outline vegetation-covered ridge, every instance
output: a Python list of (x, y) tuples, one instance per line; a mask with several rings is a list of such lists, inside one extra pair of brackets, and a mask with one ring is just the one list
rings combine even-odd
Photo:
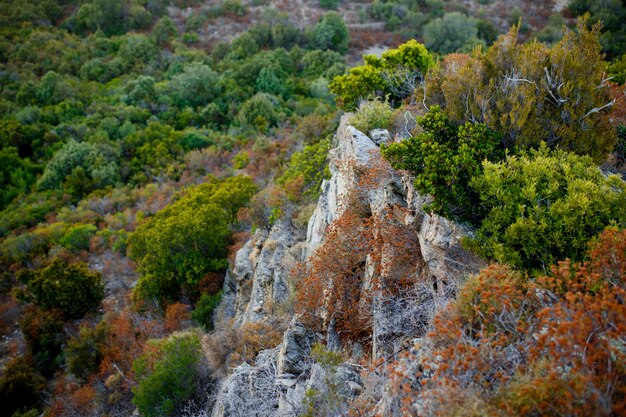
[[(624, 1), (572, 1), (561, 11), (552, 2), (403, 0), (344, 1), (196, 0), (0, 0), (0, 417), (79, 416), (206, 416), (233, 368), (268, 357), (282, 341), (294, 315), (321, 341), (296, 368), (319, 370), (323, 386), (308, 386), (298, 406), (302, 415), (622, 415), (625, 409), (624, 312), (626, 186), (623, 180), (626, 148)], [(352, 161), (340, 161), (332, 172), (353, 169), (359, 175), (338, 219), (325, 230), (321, 246), (305, 263), (267, 275), (285, 282), (264, 304), (258, 321), (241, 318), (246, 306), (222, 302), (236, 286), (244, 300), (263, 284), (248, 276), (236, 283), (226, 274), (240, 255), (262, 267), (260, 243), (285, 258), (302, 252), (301, 244), (320, 195), (328, 194), (329, 163), (340, 111), (352, 111), (350, 123), (374, 139), (385, 159), (354, 169)], [(362, 202), (398, 171), (410, 179), (430, 213), (460, 223), (473, 232), (463, 245), (493, 264), (461, 285), (419, 275), (424, 260), (412, 255), (419, 246), (413, 225), (396, 219), (416, 216), (407, 207), (393, 206), (383, 217)], [(336, 382), (348, 365), (373, 383), (346, 394)], [(276, 412), (277, 388), (273, 383), (257, 405), (247, 404), (244, 415)], [(367, 48), (382, 48), (381, 54), (365, 54), (362, 65), (347, 67)], [(378, 334), (380, 311), (392, 312), (384, 335)], [(291, 250), (280, 239), (280, 230), (289, 230)]]

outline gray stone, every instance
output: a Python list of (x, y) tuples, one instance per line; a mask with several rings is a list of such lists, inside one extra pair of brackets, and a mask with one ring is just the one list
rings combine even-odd
[(277, 374), (291, 374), (297, 376), (301, 374), (309, 368), (307, 361), (310, 355), (310, 350), (315, 338), (314, 333), (306, 329), (299, 321), (297, 316), (294, 316), (289, 327), (284, 334), (282, 343), (277, 362)]
[(391, 142), (391, 136), (388, 130), (386, 129), (374, 129), (369, 132), (369, 136), (373, 142), (379, 146), (382, 144), (386, 144), (390, 142)]

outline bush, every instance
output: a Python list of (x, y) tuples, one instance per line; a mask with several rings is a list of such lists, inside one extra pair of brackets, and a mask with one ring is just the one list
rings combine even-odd
[(96, 327), (92, 329), (82, 326), (78, 336), (69, 340), (65, 352), (65, 359), (69, 372), (82, 380), (86, 380), (93, 374), (98, 371), (102, 357), (102, 354), (106, 338), (107, 329), (103, 322)]
[(605, 177), (591, 159), (562, 151), (549, 151), (545, 145), (539, 149), (524, 152), (517, 156), (507, 156), (506, 160), (499, 163), (483, 162), (483, 172), (472, 180), (471, 185), (480, 197), (480, 204), (488, 211), (477, 234), (475, 247), (483, 255), (517, 267), (544, 270), (556, 261), (567, 258), (574, 260), (583, 259), (588, 241), (610, 224), (626, 225), (626, 183), (616, 176)]
[(350, 122), (353, 126), (367, 135), (372, 129), (383, 128), (388, 128), (391, 122), (392, 110), (389, 104), (385, 101), (380, 100), (380, 98), (376, 97), (373, 100), (360, 103), (359, 108), (355, 115), (350, 120)]
[(37, 308), (30, 307), (22, 316), (19, 323), (21, 330), (27, 345), (33, 358), (35, 368), (45, 376), (49, 378), (63, 364), (62, 350), (66, 337), (64, 331), (64, 324), (61, 316), (57, 311), (45, 312)]
[(364, 56), (365, 66), (351, 68), (348, 74), (334, 78), (329, 87), (331, 92), (337, 96), (337, 105), (344, 110), (351, 111), (356, 109), (360, 101), (372, 96), (387, 97), (392, 105), (397, 106), (405, 98), (413, 94), (416, 87), (422, 80), (424, 74), (433, 64), (432, 58), (424, 46), (416, 41), (412, 40), (395, 49), (391, 49), (383, 53), (381, 58), (371, 55)]
[(214, 312), (221, 300), (222, 293), (221, 291), (215, 294), (203, 294), (197, 303), (191, 315), (192, 318), (207, 331), (212, 331), (214, 325), (213, 320)]
[(207, 183), (189, 188), (184, 197), (166, 207), (138, 227), (128, 238), (129, 256), (137, 262), (141, 276), (134, 294), (140, 299), (175, 300), (183, 287), (193, 290), (206, 273), (222, 271), (228, 266), (226, 260), (229, 231), (229, 223), (235, 220), (238, 209), (246, 205), (256, 188), (249, 177), (239, 176), (220, 181), (213, 179)]
[(184, 333), (174, 335), (164, 340), (154, 340), (148, 341), (144, 354), (135, 360), (133, 368), (137, 382), (137, 386), (133, 388), (133, 402), (141, 414), (147, 417), (159, 417), (176, 415), (185, 402), (193, 397), (196, 392), (207, 389), (206, 384), (208, 377), (208, 373), (205, 365), (199, 338), (194, 334)]
[(72, 139), (59, 149), (47, 165), (37, 184), (40, 190), (59, 188), (64, 183), (78, 195), (82, 195), (96, 188), (114, 184), (119, 177), (117, 164), (94, 145), (90, 143), (76, 141)]
[(337, 8), (339, 4), (339, 0), (319, 0), (320, 7), (326, 9), (337, 9)]
[(485, 52), (477, 52), (469, 56), (447, 56), (443, 65), (431, 72), (426, 85), (426, 100), (429, 105), (440, 104), (453, 121), (460, 122), (484, 123), (492, 130), (501, 133), (506, 147), (537, 147), (543, 141), (553, 148), (558, 148), (593, 157), (597, 162), (603, 162), (613, 147), (616, 137), (611, 118), (612, 102), (608, 85), (603, 81), (605, 77), (605, 64), (602, 59), (598, 27), (587, 28), (587, 20), (581, 18), (575, 30), (567, 30), (562, 40), (551, 48), (538, 42), (521, 44), (517, 42), (518, 29), (514, 28)]
[(46, 388), (46, 382), (44, 378), (34, 370), (29, 360), (23, 357), (16, 357), (9, 361), (0, 378), (0, 403), (3, 405), (0, 408), (0, 417), (11, 417), (18, 412), (24, 412), (30, 409), (40, 407), (42, 400), (41, 395)]
[(178, 29), (175, 23), (167, 16), (160, 18), (155, 25), (152, 32), (153, 35), (158, 46), (167, 44), (174, 38), (178, 36)]
[(340, 15), (334, 12), (330, 12), (323, 16), (323, 18), (318, 22), (313, 31), (313, 43), (316, 49), (331, 49), (341, 53), (346, 53), (348, 50), (348, 45), (350, 40), (348, 28)]
[(285, 186), (296, 181), (301, 180), (301, 187), (298, 187), (297, 195), (292, 195), (293, 200), (298, 200), (300, 196), (309, 196), (312, 200), (316, 200), (321, 190), (322, 180), (330, 178), (330, 173), (328, 167), (327, 158), (330, 147), (330, 139), (323, 139), (316, 143), (304, 147), (302, 151), (296, 152), (291, 156), (287, 170), (284, 173), (277, 181), (278, 184)]
[(471, 179), (482, 171), (482, 160), (499, 161), (503, 155), (500, 136), (482, 124), (472, 124), (456, 125), (437, 107), (432, 107), (430, 112), (418, 119), (418, 124), (424, 129), (423, 133), (398, 143), (393, 143), (387, 146), (383, 145), (381, 151), (384, 157), (389, 160), (394, 168), (407, 170), (416, 176), (415, 188), (422, 193), (431, 195), (435, 200), (425, 208), (445, 216), (477, 221), (484, 215), (477, 193), (469, 185)]
[(89, 250), (90, 239), (96, 234), (97, 230), (96, 226), (89, 224), (81, 225), (74, 226), (68, 229), (60, 240), (59, 243), (66, 248), (74, 252), (85, 250)]
[(441, 54), (447, 54), (455, 52), (459, 50), (467, 43), (478, 36), (478, 32), (475, 19), (469, 17), (459, 12), (446, 13), (443, 18), (439, 18), (431, 21), (424, 28), (424, 42), (427, 48)]
[(266, 93), (258, 93), (244, 102), (237, 117), (239, 122), (242, 126), (249, 127), (264, 132), (278, 124), (281, 116), (276, 110), (278, 106), (279, 102), (278, 98)]
[(97, 310), (104, 296), (104, 287), (101, 274), (95, 271), (90, 271), (85, 263), (69, 264), (60, 259), (55, 259), (49, 266), (36, 270), (21, 269), (18, 275), (19, 281), (26, 285), (26, 290), (21, 294), (21, 298), (26, 301), (32, 301), (46, 311), (56, 309), (61, 311), (66, 318), (73, 319), (81, 318), (88, 312)]

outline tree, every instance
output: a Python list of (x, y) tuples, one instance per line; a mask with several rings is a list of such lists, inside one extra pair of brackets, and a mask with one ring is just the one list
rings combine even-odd
[(600, 39), (604, 50), (610, 58), (614, 58), (626, 52), (626, 30), (624, 27), (623, 22), (626, 17), (626, 5), (623, 1), (617, 0), (599, 0), (595, 1), (589, 0), (571, 0), (567, 7), (576, 16), (582, 16), (588, 13), (590, 16), (590, 23), (594, 24), (600, 22), (602, 23), (602, 34)]
[(214, 312), (221, 300), (222, 292), (220, 291), (215, 294), (210, 294), (206, 293), (202, 295), (200, 299), (197, 303), (192, 313), (191, 317), (207, 331), (207, 332), (213, 330), (214, 324)]
[(77, 184), (77, 180), (83, 183), (75, 191), (77, 195), (82, 195), (95, 188), (99, 188), (115, 183), (119, 177), (117, 164), (108, 158), (95, 145), (85, 142), (78, 142), (72, 139), (55, 153), (46, 166), (42, 175), (39, 179), (37, 184), (39, 189), (42, 190), (58, 188), (65, 183)]
[(107, 333), (107, 328), (103, 321), (98, 326), (92, 329), (84, 326), (81, 327), (78, 336), (68, 340), (65, 350), (65, 360), (69, 371), (77, 377), (83, 380), (87, 380), (90, 376), (98, 371), (101, 360)]
[(422, 82), (424, 74), (433, 64), (432, 58), (424, 46), (416, 41), (412, 40), (394, 49), (386, 50), (380, 58), (373, 55), (364, 56), (365, 65), (349, 69), (349, 74), (335, 77), (329, 86), (331, 92), (337, 96), (337, 103), (340, 108), (349, 111), (355, 110), (358, 106), (359, 102), (372, 96), (377, 96), (388, 99), (393, 106), (398, 106), (404, 98), (413, 95), (415, 88)]
[(156, 23), (153, 29), (152, 34), (154, 36), (156, 44), (162, 46), (168, 44), (174, 38), (179, 35), (177, 26), (176, 25), (169, 16), (164, 16)]
[(141, 414), (147, 417), (155, 417), (175, 415), (176, 411), (180, 409), (184, 402), (192, 398), (195, 393), (206, 389), (205, 385), (209, 377), (204, 363), (200, 341), (197, 335), (188, 333), (174, 335), (164, 340), (152, 340), (147, 343), (145, 353), (134, 362), (133, 368), (138, 384), (133, 389), (133, 401)]
[(503, 154), (500, 136), (483, 124), (468, 123), (456, 126), (438, 107), (432, 107), (430, 112), (417, 120), (424, 131), (416, 136), (400, 142), (382, 146), (381, 151), (384, 157), (388, 159), (394, 168), (407, 170), (415, 176), (415, 188), (422, 193), (431, 195), (435, 200), (425, 208), (445, 216), (454, 217), (478, 222), (484, 214), (477, 192), (470, 187), (470, 181), (482, 171), (481, 162), (485, 160), (496, 162), (502, 158)]
[(30, 307), (22, 316), (19, 322), (20, 328), (32, 356), (35, 368), (49, 379), (63, 363), (63, 345), (67, 339), (64, 330), (63, 316), (57, 311), (44, 311), (35, 307)]
[(80, 224), (69, 228), (59, 242), (63, 246), (72, 251), (76, 252), (89, 249), (90, 239), (95, 235), (98, 230), (96, 226), (90, 224), (82, 225)]
[(59, 309), (65, 318), (72, 319), (80, 318), (90, 311), (94, 311), (99, 307), (104, 295), (104, 289), (101, 273), (89, 270), (87, 265), (83, 263), (69, 264), (60, 259), (54, 259), (51, 264), (44, 268), (36, 270), (21, 269), (18, 276), (19, 281), (27, 286), (21, 296), (23, 300), (33, 302), (45, 310)]
[(446, 13), (442, 18), (434, 19), (424, 27), (424, 42), (427, 48), (441, 54), (446, 54), (455, 52), (459, 50), (469, 41), (478, 36), (477, 26), (475, 20), (459, 12)]
[(345, 23), (339, 14), (332, 12), (325, 14), (319, 22), (318, 22), (313, 30), (313, 44), (318, 49), (331, 49), (341, 53), (346, 53), (348, 50), (348, 46), (350, 39), (348, 29)]
[(590, 158), (558, 150), (550, 152), (544, 144), (540, 149), (523, 152), (518, 156), (508, 155), (503, 162), (495, 163), (484, 161), (483, 172), (472, 179), (471, 186), (480, 196), (480, 205), (488, 212), (476, 234), (476, 248), (484, 255), (517, 267), (544, 270), (556, 261), (562, 259), (581, 260), (585, 254), (588, 241), (611, 223), (622, 226), (626, 225), (626, 183), (616, 176), (605, 177)]
[(39, 373), (35, 372), (29, 360), (23, 356), (18, 356), (9, 361), (0, 378), (0, 401), (3, 405), (0, 409), (0, 417), (12, 417), (18, 412), (25, 412), (31, 409), (38, 409), (41, 404), (41, 394), (46, 388), (46, 381)]
[(23, 159), (18, 156), (17, 148), (12, 147), (2, 147), (0, 150), (0, 210), (4, 209), (15, 197), (28, 191), (30, 186), (36, 181), (34, 175), (37, 171), (36, 166), (27, 159)]
[(174, 103), (180, 107), (189, 106), (199, 106), (207, 104), (217, 97), (220, 92), (219, 78), (218, 74), (207, 65), (197, 62), (193, 62), (185, 67), (183, 72), (173, 77), (169, 85), (171, 91), (174, 99)]
[(339, 4), (339, 0), (321, 0), (319, 1), (320, 7), (321, 7), (325, 9), (337, 9), (337, 8)]
[(237, 119), (242, 126), (253, 128), (262, 132), (266, 131), (271, 127), (277, 126), (281, 116), (277, 110), (279, 102), (277, 97), (264, 93), (258, 93), (243, 103), (238, 114)]
[(227, 267), (226, 255), (229, 232), (229, 224), (240, 207), (246, 204), (256, 188), (248, 177), (234, 177), (222, 182), (215, 179), (203, 184), (189, 188), (181, 199), (169, 205), (139, 226), (128, 238), (128, 252), (130, 257), (137, 262), (141, 277), (134, 293), (140, 299), (174, 300), (180, 293), (182, 287), (194, 291), (201, 279), (209, 272), (221, 272)]
[(536, 42), (520, 44), (516, 41), (518, 28), (514, 28), (485, 52), (476, 51), (469, 57), (445, 60), (443, 65), (431, 72), (424, 92), (427, 105), (440, 105), (454, 122), (485, 123), (491, 130), (501, 133), (505, 148), (537, 146), (543, 141), (550, 147), (572, 151), (581, 155), (589, 155), (599, 162), (605, 159), (616, 141), (615, 129), (611, 125), (610, 110), (615, 103), (610, 97), (606, 82), (599, 40), (599, 26), (587, 29), (587, 20), (579, 19), (576, 30), (567, 30), (562, 40), (551, 48)]
[(142, 75), (130, 80), (124, 89), (126, 93), (123, 100), (129, 104), (137, 105), (144, 108), (148, 108), (152, 105), (156, 104), (157, 96), (155, 86), (155, 79), (152, 77)]

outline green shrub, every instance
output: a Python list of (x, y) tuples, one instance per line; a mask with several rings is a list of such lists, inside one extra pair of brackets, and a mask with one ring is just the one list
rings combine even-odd
[(350, 40), (348, 28), (340, 15), (335, 12), (330, 12), (323, 16), (314, 28), (312, 36), (313, 36), (313, 44), (316, 49), (329, 49), (334, 50), (340, 53), (346, 53), (348, 50), (348, 45)]
[(215, 308), (218, 306), (222, 296), (222, 292), (221, 291), (215, 294), (203, 294), (197, 303), (191, 315), (193, 319), (207, 331), (213, 330), (214, 323), (213, 318)]
[(320, 7), (325, 9), (329, 9), (336, 10), (339, 4), (339, 0), (319, 0)]
[(252, 128), (265, 133), (269, 128), (277, 125), (281, 116), (276, 110), (278, 106), (279, 102), (278, 98), (266, 93), (258, 93), (246, 101), (245, 101), (241, 107), (238, 117), (239, 123), (243, 126)]
[(418, 123), (423, 129), (423, 133), (398, 143), (393, 143), (387, 146), (383, 145), (381, 149), (383, 156), (389, 160), (394, 168), (407, 170), (416, 176), (415, 187), (421, 193), (431, 195), (435, 200), (425, 208), (441, 215), (476, 221), (484, 214), (476, 192), (469, 185), (471, 179), (482, 171), (482, 160), (498, 161), (502, 158), (501, 137), (488, 129), (485, 125), (468, 123), (461, 125), (454, 124), (436, 105), (428, 114), (418, 119)]
[(626, 53), (609, 65), (607, 69), (608, 75), (613, 77), (611, 80), (621, 85), (626, 84)]
[(483, 162), (484, 172), (473, 179), (471, 184), (480, 197), (480, 203), (488, 212), (472, 245), (483, 255), (517, 267), (544, 270), (559, 259), (581, 260), (586, 252), (588, 241), (613, 222), (619, 227), (626, 225), (626, 183), (616, 176), (605, 177), (590, 157), (576, 155), (559, 150), (551, 151), (544, 145), (540, 149), (524, 152), (517, 156), (507, 156), (506, 160), (498, 163)]
[(340, 108), (349, 111), (355, 110), (361, 100), (374, 95), (388, 98), (393, 105), (397, 105), (405, 98), (413, 94), (416, 86), (426, 72), (433, 64), (432, 58), (424, 46), (416, 41), (412, 40), (395, 49), (391, 49), (383, 53), (381, 58), (371, 55), (364, 56), (365, 65), (351, 68), (348, 74), (334, 78), (329, 87), (331, 92), (337, 96), (337, 103)]
[(229, 232), (229, 224), (235, 220), (239, 208), (245, 206), (256, 189), (251, 179), (245, 176), (237, 176), (221, 181), (214, 179), (206, 183), (189, 188), (183, 197), (163, 209), (142, 224), (127, 239), (129, 257), (137, 262), (141, 277), (135, 290), (135, 295), (141, 299), (175, 300), (184, 286), (194, 288), (206, 273), (222, 271), (228, 266), (226, 258)]
[(301, 180), (302, 184), (299, 190), (303, 196), (310, 196), (314, 201), (320, 194), (322, 180), (330, 178), (330, 173), (328, 167), (327, 158), (330, 147), (330, 139), (324, 139), (314, 144), (305, 146), (302, 151), (296, 152), (291, 156), (288, 167), (284, 174), (277, 180), (278, 184), (285, 185), (294, 181)]
[(18, 412), (24, 412), (32, 408), (38, 408), (42, 402), (42, 394), (46, 388), (46, 380), (38, 373), (34, 370), (30, 361), (23, 357), (16, 357), (9, 361), (0, 378), (0, 405), (0, 417), (11, 417)]
[(36, 270), (22, 269), (18, 274), (19, 281), (27, 286), (20, 296), (24, 301), (31, 301), (45, 310), (59, 309), (66, 318), (75, 319), (84, 316), (87, 312), (94, 311), (98, 308), (104, 295), (104, 288), (101, 273), (89, 270), (87, 265), (83, 263), (68, 264), (60, 259), (55, 259), (49, 266)]
[(176, 25), (170, 17), (166, 16), (160, 19), (155, 25), (152, 32), (156, 42), (159, 45), (163, 45), (167, 44), (174, 38), (178, 36), (178, 29)]
[(478, 32), (475, 19), (469, 17), (459, 12), (453, 12), (451, 13), (446, 13), (443, 18), (436, 19), (427, 24), (424, 28), (424, 42), (427, 48), (441, 54), (448, 54), (460, 50), (467, 42), (478, 37)]
[(383, 128), (388, 128), (390, 124), (393, 110), (392, 109), (388, 102), (380, 100), (380, 98), (376, 97), (372, 100), (363, 102), (359, 105), (359, 108), (354, 116), (350, 119), (350, 123), (356, 128), (366, 134), (372, 129)]
[(102, 357), (102, 352), (105, 342), (107, 329), (103, 322), (93, 329), (84, 326), (80, 328), (79, 335), (69, 340), (65, 349), (65, 359), (68, 369), (72, 374), (81, 379), (86, 380), (93, 374), (98, 371)]
[(203, 368), (203, 356), (200, 341), (196, 334), (178, 334), (163, 340), (149, 340), (145, 354), (135, 360), (133, 368), (137, 382), (137, 386), (133, 388), (133, 402), (144, 417), (161, 417), (174, 415), (186, 401), (192, 398), (198, 389), (205, 388), (201, 386), (206, 381), (206, 372)]
[(74, 252), (89, 249), (90, 239), (97, 233), (97, 227), (90, 224), (86, 224), (84, 225), (80, 225), (74, 226), (68, 229), (60, 240), (60, 244), (66, 248)]
[(61, 315), (56, 311), (44, 311), (35, 307), (30, 307), (21, 317), (19, 323), (24, 338), (32, 356), (35, 368), (46, 377), (51, 377), (54, 373), (63, 363), (62, 349), (66, 338), (64, 331), (64, 325)]

